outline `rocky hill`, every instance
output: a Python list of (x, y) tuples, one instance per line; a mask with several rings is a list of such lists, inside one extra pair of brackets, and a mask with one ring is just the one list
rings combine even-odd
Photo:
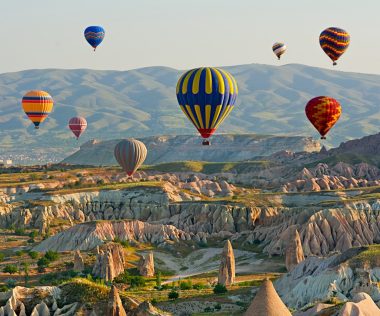
[[(39, 149), (39, 154), (35, 153), (35, 159), (44, 160), (43, 153), (49, 153), (51, 157), (58, 159), (79, 146), (67, 126), (68, 119), (77, 115), (86, 116), (89, 126), (80, 141), (85, 142), (91, 139), (116, 139), (126, 137), (138, 137), (167, 134), (175, 135), (194, 133), (194, 129), (181, 112), (176, 101), (175, 86), (181, 71), (163, 67), (151, 67), (127, 71), (98, 71), (81, 69), (69, 70), (50, 69), (42, 70), (31, 70), (0, 75), (0, 147), (7, 151), (7, 156), (12, 153), (20, 155), (31, 149)], [(375, 115), (378, 111), (380, 82), (379, 76), (335, 71), (294, 64), (277, 67), (265, 65), (252, 64), (224, 68), (234, 75), (239, 85), (239, 97), (236, 107), (229, 118), (219, 129), (219, 133), (250, 133), (288, 135), (318, 135), (304, 116), (304, 106), (309, 99), (318, 95), (332, 95), (341, 102), (344, 115), (328, 136), (330, 143), (337, 145), (342, 141), (378, 132), (378, 124)], [(32, 125), (21, 110), (20, 101), (25, 92), (32, 89), (43, 89), (49, 91), (55, 101), (54, 110), (38, 132), (34, 131)]]
[[(268, 156), (279, 151), (289, 150), (295, 152), (312, 152), (320, 150), (320, 144), (309, 137), (292, 136), (292, 137), (245, 134), (246, 135), (220, 135), (213, 140), (211, 147), (201, 146), (201, 138), (194, 136), (156, 136), (139, 139), (147, 145), (148, 153), (146, 164), (154, 164), (167, 162), (191, 160), (216, 162), (249, 160), (259, 156)], [(74, 164), (95, 165), (113, 165), (117, 164), (113, 155), (114, 147), (121, 140), (101, 141), (94, 140), (83, 144), (77, 152), (63, 160), (64, 163)]]

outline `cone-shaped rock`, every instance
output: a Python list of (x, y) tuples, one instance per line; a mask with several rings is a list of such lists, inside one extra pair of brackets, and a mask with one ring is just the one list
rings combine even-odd
[(221, 262), (219, 270), (218, 279), (218, 283), (220, 284), (227, 285), (225, 286), (230, 285), (234, 283), (235, 279), (235, 259), (233, 249), (230, 241), (228, 239), (224, 247), (221, 257)]
[(299, 235), (298, 230), (295, 230), (290, 239), (285, 253), (285, 261), (286, 267), (289, 272), (292, 271), (294, 267), (305, 259), (304, 256), (301, 240)]
[(291, 314), (287, 308), (278, 295), (271, 281), (269, 280), (265, 280), (256, 295), (248, 309), (244, 315), (245, 316), (291, 316)]
[(107, 312), (106, 316), (127, 316), (126, 312), (122, 304), (117, 288), (113, 285), (111, 288), (107, 305)]
[(154, 259), (153, 254), (151, 251), (146, 257), (142, 256), (140, 261), (139, 264), (139, 271), (141, 276), (150, 277), (154, 276), (155, 270), (154, 263)]

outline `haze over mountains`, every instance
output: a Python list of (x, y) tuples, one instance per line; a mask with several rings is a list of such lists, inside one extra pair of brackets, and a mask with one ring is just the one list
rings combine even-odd
[[(172, 135), (195, 134), (193, 126), (186, 119), (178, 106), (175, 93), (175, 87), (181, 71), (163, 67), (152, 67), (126, 71), (64, 70), (51, 69), (41, 70), (31, 70), (0, 75), (0, 153), (24, 153), (30, 149), (41, 148), (46, 154), (53, 153), (59, 160), (79, 147), (67, 127), (68, 119), (76, 115), (86, 116), (89, 125), (87, 130), (81, 139), (80, 144), (92, 138), (111, 139), (157, 135)], [(343, 109), (342, 117), (330, 134), (328, 140), (330, 144), (337, 145), (342, 141), (378, 132), (380, 93), (380, 75), (373, 75), (341, 72), (294, 64), (277, 67), (265, 65), (252, 64), (224, 68), (236, 77), (240, 89), (237, 104), (230, 116), (219, 129), (218, 133), (253, 133), (262, 134), (319, 136), (304, 116), (304, 106), (310, 98), (320, 95), (329, 95), (341, 102)], [(21, 108), (20, 101), (24, 93), (32, 89), (42, 89), (47, 91), (53, 96), (55, 103), (54, 111), (38, 131), (34, 130)]]

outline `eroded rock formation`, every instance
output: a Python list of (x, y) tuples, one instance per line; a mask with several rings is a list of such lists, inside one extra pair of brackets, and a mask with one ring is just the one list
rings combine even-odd
[(138, 268), (139, 270), (140, 275), (146, 277), (150, 277), (154, 276), (155, 272), (155, 270), (153, 252), (148, 252), (150, 253), (145, 256), (142, 256), (139, 262)]
[(277, 293), (271, 281), (269, 280), (264, 280), (264, 281), (248, 309), (244, 315), (247, 316), (251, 316), (255, 315), (260, 316), (291, 316), (291, 314)]
[(223, 251), (221, 257), (221, 261), (219, 269), (218, 279), (218, 283), (221, 284), (228, 286), (233, 284), (235, 280), (235, 259), (233, 249), (230, 240), (227, 240), (223, 249)]
[(107, 309), (106, 316), (127, 316), (126, 312), (122, 304), (117, 288), (113, 285), (111, 288), (107, 305)]
[(111, 243), (105, 245), (100, 251), (96, 258), (96, 261), (92, 272), (95, 276), (103, 279), (106, 281), (111, 281), (120, 274), (124, 271), (126, 261), (125, 260), (123, 247), (119, 244)]
[(84, 261), (82, 256), (79, 250), (76, 250), (74, 253), (74, 265), (73, 270), (77, 272), (82, 272), (84, 269)]
[(291, 271), (294, 267), (305, 259), (299, 234), (297, 229), (293, 229), (293, 232), (286, 249), (285, 256), (285, 264), (288, 271)]

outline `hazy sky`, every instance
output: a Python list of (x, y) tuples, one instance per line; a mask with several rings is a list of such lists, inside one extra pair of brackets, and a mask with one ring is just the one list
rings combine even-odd
[[(380, 0), (189, 0), (0, 0), (2, 35), (0, 53), (1, 58), (0, 73), (37, 68), (80, 68), (125, 70), (133, 68), (162, 65), (182, 69), (198, 66), (217, 66), (253, 63), (273, 64), (298, 63), (328, 68), (332, 68), (330, 61), (319, 47), (318, 36), (323, 29), (330, 26), (336, 26), (346, 29), (351, 35), (351, 45), (335, 69), (380, 74), (380, 34)], [(106, 31), (105, 39), (95, 54), (83, 38), (83, 29), (89, 25), (102, 25)], [(289, 50), (281, 62), (277, 61), (271, 50), (274, 41), (285, 41)]]

